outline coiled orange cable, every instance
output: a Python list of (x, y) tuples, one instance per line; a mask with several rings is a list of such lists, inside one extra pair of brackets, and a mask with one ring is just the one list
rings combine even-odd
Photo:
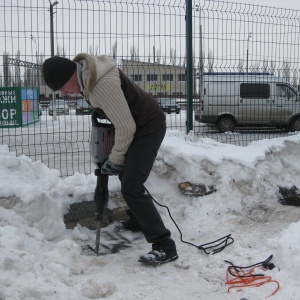
[(279, 290), (280, 286), (279, 282), (275, 280), (273, 280), (271, 276), (267, 276), (263, 274), (255, 274), (255, 273), (257, 269), (264, 270), (266, 270), (261, 266), (263, 265), (259, 265), (249, 269), (248, 271), (243, 270), (243, 268), (233, 266), (229, 266), (227, 269), (226, 276), (226, 285), (232, 285), (228, 288), (228, 292), (233, 289), (236, 289), (237, 292), (240, 292), (243, 288), (250, 287), (258, 287), (263, 285), (267, 283), (274, 283), (277, 285), (275, 289), (270, 295), (265, 298), (267, 298), (274, 295)]

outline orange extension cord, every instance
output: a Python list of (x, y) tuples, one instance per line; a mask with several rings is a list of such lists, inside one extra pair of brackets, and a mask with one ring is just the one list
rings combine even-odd
[[(255, 274), (256, 269), (265, 270), (268, 268), (269, 262), (272, 256), (267, 260), (267, 264), (261, 263), (248, 267), (239, 267), (232, 265), (227, 268), (226, 277), (226, 285), (230, 285), (228, 292), (234, 289), (239, 293), (243, 288), (250, 287), (258, 287), (263, 285), (267, 283), (274, 283), (277, 285), (274, 291), (270, 295), (265, 298), (267, 298), (275, 294), (279, 290), (280, 286), (279, 281), (273, 280), (271, 276), (267, 276), (263, 274)], [(244, 270), (248, 268), (250, 270)], [(233, 264), (227, 261), (226, 262)]]

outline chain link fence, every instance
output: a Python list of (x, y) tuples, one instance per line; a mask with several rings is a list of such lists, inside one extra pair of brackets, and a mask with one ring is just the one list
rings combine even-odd
[[(299, 70), (300, 11), (288, 9), (210, 0), (192, 1), (192, 20), (193, 70), (192, 83), (186, 80), (187, 59), (186, 54), (186, 1), (181, 0), (167, 1), (150, 0), (144, 1), (75, 0), (63, 1), (35, 0), (21, 2), (16, 0), (0, 2), (0, 104), (0, 142), (19, 155), (24, 154), (35, 160), (40, 160), (50, 168), (58, 169), (63, 177), (79, 173), (90, 174), (94, 168), (90, 160), (89, 145), (91, 126), (90, 116), (81, 105), (81, 98), (74, 95), (64, 97), (58, 93), (54, 94), (45, 86), (40, 69), (41, 63), (53, 53), (72, 59), (77, 53), (84, 52), (94, 55), (107, 54), (116, 60), (119, 67), (138, 85), (155, 97), (166, 113), (168, 129), (185, 131), (187, 120), (187, 87), (192, 85), (193, 97), (193, 131), (199, 138), (208, 137), (221, 142), (244, 146), (255, 140), (278, 137), (293, 134), (300, 129)], [(64, 102), (61, 114), (52, 113), (50, 104), (53, 97)]]

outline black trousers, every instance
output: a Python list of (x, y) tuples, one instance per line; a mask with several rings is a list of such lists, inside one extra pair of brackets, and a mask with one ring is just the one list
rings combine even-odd
[(152, 248), (155, 249), (172, 250), (176, 249), (175, 242), (170, 238), (171, 234), (170, 232), (165, 226), (151, 198), (144, 190), (144, 184), (149, 176), (159, 148), (164, 138), (166, 130), (166, 127), (163, 128), (149, 135), (135, 138), (129, 148), (127, 152), (123, 168), (119, 176), (121, 183), (121, 192), (124, 199), (129, 208), (131, 213), (140, 226), (148, 243), (153, 243)]

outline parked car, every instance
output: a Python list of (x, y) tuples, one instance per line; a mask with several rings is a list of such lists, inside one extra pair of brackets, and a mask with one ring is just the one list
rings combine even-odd
[[(55, 100), (56, 104), (56, 114), (58, 115), (60, 114), (69, 115), (69, 108), (67, 104), (64, 99), (57, 99)], [(48, 111), (49, 115), (53, 115), (54, 102), (55, 101), (51, 100), (49, 105), (48, 107)]]
[(171, 98), (157, 98), (158, 103), (164, 112), (168, 113), (169, 114), (173, 112), (176, 112), (174, 113), (179, 114), (181, 109), (179, 105), (180, 104), (177, 104), (175, 99)]
[(91, 107), (87, 102), (85, 99), (79, 99), (78, 101), (77, 99), (76, 106), (76, 115), (88, 115), (92, 114), (93, 109)]
[(251, 73), (247, 74), (233, 73), (205, 73), (203, 77), (203, 98), (201, 102), (201, 108), (195, 111), (195, 120), (206, 124), (210, 126), (217, 126), (220, 132), (233, 131), (236, 126), (270, 126), (280, 128), (285, 128), (290, 131), (300, 131), (300, 95), (298, 91), (282, 78), (275, 77), (271, 74), (261, 73)]

